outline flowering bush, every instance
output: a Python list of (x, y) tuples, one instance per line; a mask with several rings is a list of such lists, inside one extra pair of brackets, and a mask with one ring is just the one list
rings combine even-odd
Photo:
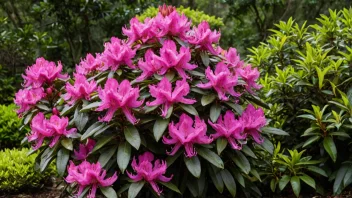
[[(261, 102), (253, 93), (261, 87), (255, 83), (259, 75), (258, 70), (241, 61), (235, 49), (223, 50), (218, 44), (221, 32), (209, 29), (208, 23), (204, 21), (197, 26), (192, 27), (189, 18), (179, 14), (173, 8), (164, 6), (155, 18), (146, 18), (143, 23), (133, 18), (129, 26), (122, 29), (127, 39), (112, 38), (105, 45), (105, 51), (94, 56), (90, 54), (78, 64), (73, 79), (63, 74), (61, 64), (52, 62), (39, 58), (35, 64), (25, 71), (23, 89), (16, 94), (15, 102), (19, 106), (18, 113), (24, 117), (24, 124), (30, 126), (32, 132), (27, 135), (28, 142), (33, 142), (33, 150), (39, 150), (38, 161), (42, 171), (55, 158), (58, 172), (65, 179), (71, 192), (83, 197), (89, 191), (89, 197), (95, 197), (98, 188), (106, 197), (115, 197), (128, 189), (128, 197), (135, 197), (139, 194), (148, 194), (144, 191), (139, 192), (144, 186), (151, 187), (151, 192), (157, 195), (176, 192), (187, 196), (198, 196), (215, 187), (222, 194), (225, 186), (232, 196), (236, 195), (236, 180), (242, 188), (249, 187), (244, 193), (251, 193), (260, 196), (260, 190), (251, 183), (261, 178), (250, 162), (256, 158), (253, 149), (271, 149), (271, 143), (261, 136), (261, 129), (267, 124), (262, 108), (251, 105), (249, 101)], [(283, 132), (267, 127), (264, 131), (279, 134)], [(216, 195), (214, 190), (207, 193)]]

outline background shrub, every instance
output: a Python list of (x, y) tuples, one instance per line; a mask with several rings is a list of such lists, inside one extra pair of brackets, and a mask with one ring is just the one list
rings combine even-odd
[(10, 148), (20, 146), (21, 141), (25, 135), (28, 131), (28, 129), (24, 127), (21, 131), (20, 129), (21, 125), (21, 120), (17, 115), (15, 111), (17, 107), (13, 104), (7, 106), (5, 105), (0, 105), (0, 147), (1, 149), (6, 148)]
[[(317, 189), (319, 193), (324, 193), (323, 189), (318, 184), (324, 185), (335, 194), (341, 193), (344, 187), (348, 186), (352, 181), (351, 150), (348, 146), (351, 142), (350, 133), (352, 126), (352, 91), (351, 87), (352, 42), (351, 38), (352, 28), (352, 8), (339, 11), (329, 10), (330, 16), (322, 15), (317, 19), (318, 23), (310, 26), (295, 23), (293, 19), (274, 25), (278, 28), (270, 31), (274, 34), (258, 47), (250, 48), (249, 63), (260, 67), (262, 76), (261, 83), (263, 87), (261, 95), (270, 106), (266, 113), (272, 120), (272, 126), (281, 127), (291, 134), (289, 138), (278, 138), (283, 142), (282, 147), (287, 148), (306, 149), (306, 153), (313, 157), (320, 168), (317, 172), (324, 176), (313, 175), (318, 185), (307, 184)], [(280, 183), (284, 178), (281, 173), (272, 177), (273, 186)], [(333, 188), (331, 190), (332, 185), (329, 181), (333, 181)], [(296, 172), (289, 175), (296, 176)]]
[(50, 176), (55, 175), (55, 167), (50, 165), (45, 172), (42, 173), (35, 171), (35, 159), (37, 156), (37, 154), (33, 154), (29, 156), (26, 156), (30, 149), (24, 148), (20, 149), (6, 149), (0, 152), (0, 190), (2, 193), (11, 192), (11, 193), (22, 190), (27, 190), (31, 188), (39, 187), (50, 180)]
[(0, 104), (9, 104), (13, 102), (14, 95), (15, 91), (15, 80), (13, 76), (11, 76), (9, 71), (8, 71), (0, 65)]

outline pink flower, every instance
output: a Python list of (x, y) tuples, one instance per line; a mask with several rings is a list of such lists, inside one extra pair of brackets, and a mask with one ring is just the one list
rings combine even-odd
[(121, 109), (128, 120), (133, 124), (137, 123), (137, 119), (132, 115), (131, 108), (135, 108), (140, 107), (143, 103), (143, 101), (137, 101), (139, 94), (139, 88), (132, 88), (130, 82), (127, 80), (123, 80), (119, 86), (118, 81), (112, 78), (109, 78), (106, 82), (104, 89), (100, 88), (98, 89), (99, 97), (102, 101), (101, 105), (95, 110), (102, 111), (108, 108), (107, 114), (100, 120), (103, 121), (109, 122), (112, 118), (115, 112), (119, 109)]
[(187, 36), (188, 42), (195, 45), (199, 45), (201, 48), (201, 49), (210, 51), (213, 54), (217, 54), (217, 53), (213, 47), (212, 44), (214, 43), (218, 43), (220, 38), (221, 34), (219, 33), (215, 30), (212, 32), (208, 23), (209, 22), (203, 21), (197, 26), (199, 27), (193, 27), (193, 30), (187, 32)]
[(35, 88), (33, 89), (21, 89), (15, 94), (15, 98), (14, 103), (18, 106), (20, 107), (17, 111), (18, 114), (20, 114), (31, 109), (34, 105), (36, 105), (38, 101), (45, 97), (44, 89), (42, 88)]
[(240, 60), (240, 56), (237, 54), (237, 50), (236, 49), (231, 47), (227, 52), (225, 50), (225, 57), (228, 64), (228, 67), (231, 68), (241, 68), (243, 66), (244, 62)]
[(170, 13), (170, 14), (165, 16), (161, 13), (159, 12), (154, 21), (155, 25), (153, 29), (154, 33), (157, 37), (162, 37), (166, 35), (177, 36), (178, 36), (182, 39), (185, 39), (186, 32), (190, 30), (190, 28), (191, 22), (189, 21), (187, 17), (183, 14), (182, 15), (178, 14), (176, 10), (175, 10)]
[(247, 65), (246, 67), (242, 68), (236, 70), (244, 81), (248, 84), (245, 86), (247, 91), (251, 93), (253, 93), (252, 92), (251, 88), (258, 89), (259, 89), (263, 86), (258, 85), (256, 82), (256, 81), (259, 77), (260, 74), (257, 68), (252, 69), (251, 66), (252, 65)]
[(135, 69), (135, 67), (133, 64), (132, 59), (136, 54), (136, 49), (133, 50), (130, 46), (123, 41), (115, 37), (112, 37), (110, 42), (105, 43), (105, 49), (102, 55), (104, 57), (102, 57), (107, 66), (110, 66), (112, 70), (116, 71), (120, 65), (124, 65), (125, 64), (129, 67)]
[(262, 137), (261, 137), (259, 133), (261, 128), (266, 125), (266, 120), (264, 115), (264, 111), (261, 108), (255, 109), (253, 105), (251, 104), (249, 104), (245, 110), (243, 112), (240, 118), (240, 121), (243, 123), (244, 127), (244, 132), (252, 136), (255, 141), (260, 144), (264, 141)]
[(88, 138), (87, 143), (85, 144), (80, 144), (79, 146), (79, 150), (74, 150), (74, 158), (77, 160), (85, 160), (90, 152), (92, 151), (96, 143), (95, 140)]
[(92, 79), (89, 83), (86, 78), (86, 77), (80, 74), (75, 74), (75, 80), (74, 85), (71, 85), (68, 81), (65, 86), (67, 93), (64, 98), (66, 100), (72, 99), (67, 103), (72, 104), (76, 101), (83, 98), (87, 100), (90, 100), (90, 94), (94, 92), (97, 88), (97, 85), (95, 81), (93, 80)]
[(190, 157), (194, 156), (197, 154), (193, 145), (196, 144), (208, 144), (213, 141), (212, 137), (208, 137), (206, 134), (207, 130), (207, 124), (196, 115), (194, 123), (192, 118), (186, 114), (183, 113), (180, 118), (179, 122), (177, 124), (171, 123), (168, 125), (170, 139), (163, 135), (163, 143), (168, 145), (175, 144), (171, 152), (168, 152), (169, 155), (174, 155), (179, 149), (183, 145), (185, 148), (185, 156)]
[(33, 146), (33, 150), (35, 150), (39, 149), (42, 145), (45, 138), (48, 138), (53, 136), (54, 132), (48, 126), (48, 122), (45, 118), (43, 113), (41, 112), (40, 112), (35, 116), (34, 116), (30, 124), (31, 132), (27, 137), (29, 142), (35, 141), (35, 143)]
[(63, 75), (62, 73), (61, 75), (62, 67), (62, 66), (60, 62), (58, 62), (58, 66), (56, 66), (54, 62), (50, 62), (41, 57), (41, 58), (36, 59), (36, 63), (33, 65), (27, 68), (25, 72), (26, 75), (22, 75), (23, 79), (24, 78), (25, 82), (24, 86), (27, 87), (31, 86), (34, 88), (42, 87), (41, 86), (45, 83), (51, 84), (56, 78), (67, 78), (68, 76), (67, 74)]
[(104, 63), (100, 54), (96, 54), (96, 58), (92, 55), (89, 53), (83, 61), (82, 59), (80, 63), (77, 67), (76, 65), (76, 73), (84, 75), (86, 75), (92, 72), (97, 70), (100, 71), (104, 71), (108, 69), (108, 67)]
[(214, 88), (217, 91), (219, 99), (222, 100), (227, 101), (228, 97), (224, 94), (229, 94), (235, 97), (239, 97), (241, 95), (240, 94), (234, 91), (234, 86), (238, 85), (237, 84), (237, 74), (235, 75), (232, 74), (227, 66), (223, 62), (219, 62), (216, 66), (215, 73), (208, 67), (206, 70), (206, 78), (210, 81), (207, 83), (203, 84), (199, 84), (197, 85), (199, 88), (206, 89)]
[(130, 29), (127, 29), (125, 26), (122, 30), (124, 35), (126, 35), (128, 38), (128, 45), (132, 45), (135, 41), (142, 40), (143, 44), (144, 43), (152, 37), (151, 27), (152, 28), (154, 24), (154, 19), (146, 18), (144, 22), (144, 23), (139, 22), (139, 20), (135, 17), (130, 20)]
[(209, 119), (208, 123), (213, 127), (213, 129), (217, 132), (211, 136), (215, 139), (222, 137), (226, 138), (228, 142), (229, 142), (233, 149), (239, 150), (242, 148), (242, 144), (237, 140), (245, 140), (247, 136), (244, 132), (244, 128), (243, 123), (239, 120), (235, 119), (235, 116), (233, 112), (229, 110), (230, 111), (227, 111), (223, 118), (222, 114), (218, 119), (216, 124), (212, 123)]
[[(163, 175), (166, 173), (167, 166), (166, 162), (158, 159), (154, 160), (154, 156), (153, 154), (149, 152), (145, 152), (145, 153), (139, 156), (138, 159), (138, 164), (135, 157), (134, 158), (131, 165), (133, 169), (136, 173), (136, 175), (133, 175), (133, 174), (126, 171), (128, 176), (134, 181), (137, 182), (143, 180), (147, 181), (152, 187), (156, 193), (160, 196), (161, 190), (156, 183), (157, 181), (168, 182), (172, 179), (173, 175), (172, 174), (169, 178)], [(153, 162), (154, 161), (154, 167), (153, 166), (152, 161)]]
[(163, 16), (167, 16), (171, 14), (172, 12), (176, 10), (176, 7), (168, 5), (170, 6), (165, 5), (167, 4), (162, 4), (164, 5), (158, 7), (158, 12), (162, 14)]
[(145, 54), (145, 60), (144, 62), (141, 58), (138, 63), (138, 67), (143, 71), (142, 74), (135, 80), (139, 82), (144, 80), (156, 73), (158, 73), (162, 67), (162, 65), (155, 61), (153, 58), (157, 56), (153, 53), (152, 49), (148, 49)]
[(51, 129), (54, 133), (53, 134), (53, 138), (49, 146), (52, 147), (56, 144), (61, 136), (66, 136), (67, 138), (70, 134), (71, 135), (76, 132), (76, 128), (72, 128), (68, 130), (67, 129), (69, 122), (69, 118), (67, 117), (60, 117), (56, 115), (52, 115), (50, 118), (50, 119), (47, 124), (47, 128)]
[(149, 85), (150, 93), (155, 99), (155, 100), (151, 102), (147, 102), (146, 105), (149, 106), (163, 105), (162, 110), (162, 115), (164, 118), (167, 114), (169, 108), (175, 103), (193, 104), (197, 101), (196, 100), (184, 98), (190, 91), (190, 89), (189, 85), (186, 80), (180, 80), (176, 82), (176, 85), (174, 91), (172, 91), (172, 86), (170, 81), (165, 77), (157, 84), (157, 86), (153, 85)]
[(159, 72), (160, 75), (164, 75), (168, 70), (172, 68), (176, 70), (180, 76), (184, 79), (189, 77), (186, 75), (185, 70), (192, 70), (194, 69), (198, 66), (193, 64), (187, 63), (191, 60), (191, 56), (190, 49), (186, 47), (182, 46), (181, 46), (179, 54), (177, 51), (176, 45), (174, 41), (170, 40), (166, 40), (165, 42), (164, 40), (163, 46), (160, 50), (160, 57), (156, 56), (154, 56), (154, 60), (156, 65), (157, 64), (162, 66)]
[(77, 196), (81, 195), (83, 191), (87, 186), (91, 186), (91, 190), (88, 196), (88, 198), (95, 198), (96, 191), (98, 187), (104, 187), (111, 186), (117, 179), (117, 173), (115, 172), (113, 176), (110, 177), (105, 179), (106, 175), (106, 170), (103, 169), (98, 161), (96, 164), (92, 163), (92, 164), (86, 161), (84, 161), (80, 164), (76, 166), (71, 160), (70, 164), (67, 168), (68, 172), (68, 176), (65, 179), (67, 183), (77, 183), (79, 187), (78, 189)]

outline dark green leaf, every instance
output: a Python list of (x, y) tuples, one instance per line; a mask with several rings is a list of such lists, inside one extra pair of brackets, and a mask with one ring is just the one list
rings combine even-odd
[(302, 148), (305, 148), (307, 146), (320, 139), (320, 136), (314, 136), (310, 137), (307, 141), (305, 141)]
[(135, 148), (136, 148), (138, 151), (141, 143), (141, 141), (140, 136), (138, 130), (133, 126), (131, 125), (127, 127), (126, 126), (124, 132), (126, 140)]
[(180, 150), (177, 152), (176, 153), (176, 154), (172, 156), (168, 156), (166, 159), (166, 162), (168, 167), (172, 165), (176, 160), (183, 152)]
[(235, 150), (231, 156), (231, 158), (240, 169), (246, 174), (248, 174), (251, 169), (250, 163), (249, 162), (247, 158), (239, 151)]
[(208, 167), (208, 171), (211, 178), (215, 186), (220, 193), (222, 193), (224, 188), (224, 185), (223, 180), (221, 176), (220, 171), (219, 172), (215, 172), (213, 168), (212, 169), (212, 165), (209, 165)]
[(60, 176), (63, 176), (65, 172), (66, 168), (69, 158), (69, 151), (67, 149), (63, 148), (62, 148), (58, 151), (57, 156), (56, 163), (57, 171)]
[(179, 104), (180, 107), (190, 114), (196, 116), (198, 116), (198, 112), (197, 111), (193, 106), (194, 105), (191, 105)]
[(337, 194), (340, 188), (342, 189), (344, 188), (343, 183), (344, 182), (342, 182), (348, 170), (348, 167), (346, 165), (342, 165), (344, 166), (340, 166), (342, 167), (338, 169), (334, 183), (333, 188), (333, 189), (334, 194)]
[(169, 119), (157, 119), (155, 122), (154, 127), (153, 125), (153, 130), (155, 141), (156, 139), (157, 143), (162, 136), (164, 132), (168, 126), (169, 122)]
[(84, 113), (80, 112), (78, 108), (76, 108), (74, 115), (74, 121), (75, 125), (80, 132), (83, 130), (87, 123), (89, 119), (88, 113)]
[(332, 138), (330, 137), (325, 137), (323, 143), (323, 145), (325, 149), (330, 156), (333, 161), (335, 162), (337, 157), (337, 152), (335, 144)]
[(143, 187), (145, 183), (145, 181), (140, 181), (138, 182), (132, 183), (129, 188), (128, 193), (128, 198), (135, 198)]
[(107, 164), (114, 154), (116, 152), (117, 146), (114, 146), (110, 148), (101, 153), (99, 157), (98, 161), (101, 165), (103, 167)]
[(213, 95), (213, 94), (211, 95), (203, 95), (201, 99), (201, 102), (202, 106), (205, 106), (211, 103), (215, 100), (216, 96), (217, 95)]
[(275, 192), (277, 181), (273, 178), (272, 180), (271, 178), (270, 187), (273, 193), (274, 192)]
[(94, 124), (89, 127), (81, 137), (81, 140), (84, 140), (91, 136), (96, 132), (104, 127), (104, 124), (99, 122), (95, 122)]
[(184, 157), (184, 161), (186, 165), (186, 166), (189, 171), (194, 177), (199, 178), (201, 173), (201, 166), (199, 158), (196, 156), (194, 156), (190, 158), (186, 157)]
[(281, 192), (284, 188), (285, 188), (289, 181), (290, 181), (291, 177), (287, 175), (286, 175), (282, 176), (282, 177), (279, 181), (279, 188)]
[(178, 189), (176, 185), (175, 185), (170, 182), (164, 182), (158, 181), (158, 183), (159, 183), (175, 192), (179, 193), (180, 195), (181, 193), (179, 189)]
[(312, 172), (319, 174), (323, 176), (328, 177), (327, 173), (322, 169), (318, 167), (314, 166), (308, 166), (307, 169)]
[(101, 104), (101, 102), (95, 102), (91, 103), (83, 107), (80, 111), (81, 112), (85, 112), (89, 110), (100, 106)]
[(316, 184), (314, 179), (309, 176), (304, 174), (303, 176), (299, 176), (300, 179), (310, 186), (315, 189), (316, 188)]
[(236, 184), (234, 179), (230, 172), (226, 169), (224, 169), (220, 171), (221, 176), (226, 187), (229, 191), (233, 198), (234, 197), (236, 196)]
[(221, 110), (221, 106), (219, 104), (215, 103), (211, 106), (210, 111), (210, 118), (213, 123), (215, 123), (218, 119), (219, 115), (220, 117)]
[(72, 151), (73, 149), (72, 139), (67, 138), (63, 138), (60, 142), (61, 142), (61, 145), (65, 147), (67, 149)]
[(290, 135), (286, 132), (280, 129), (271, 127), (263, 127), (262, 130), (264, 133), (279, 135), (289, 136)]
[(254, 153), (250, 148), (248, 145), (243, 145), (242, 149), (242, 153), (243, 152), (247, 155), (255, 159), (257, 159), (256, 155)]
[(300, 180), (298, 176), (293, 176), (290, 181), (293, 191), (297, 198), (298, 196), (299, 198), (299, 196), (301, 189)]
[(209, 56), (206, 51), (202, 51), (200, 54), (202, 61), (204, 65), (205, 66), (209, 66), (210, 60), (209, 61)]
[(129, 143), (127, 142), (121, 142), (119, 145), (117, 155), (117, 163), (122, 173), (125, 171), (129, 163), (131, 155), (131, 147)]
[(197, 147), (196, 149), (198, 154), (203, 158), (210, 162), (212, 164), (219, 168), (223, 169), (224, 167), (224, 165), (222, 159), (216, 154), (210, 150), (206, 148), (202, 147)]
[(98, 150), (108, 143), (109, 142), (114, 139), (115, 139), (115, 136), (105, 136), (107, 137), (103, 137), (99, 139), (91, 152), (92, 153)]
[(239, 115), (241, 115), (243, 111), (243, 109), (241, 105), (235, 103), (229, 102), (225, 102), (225, 104), (226, 104), (236, 111)]
[(112, 187), (101, 187), (99, 188), (102, 193), (103, 194), (108, 198), (117, 198), (117, 195), (115, 191)]
[(217, 149), (218, 155), (220, 155), (222, 151), (226, 148), (227, 144), (228, 143), (226, 138), (220, 137), (222, 138), (218, 138), (216, 142)]

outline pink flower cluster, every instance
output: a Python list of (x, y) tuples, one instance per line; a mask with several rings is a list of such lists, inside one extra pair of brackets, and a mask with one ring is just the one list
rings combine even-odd
[(91, 187), (91, 191), (87, 197), (90, 198), (95, 198), (96, 191), (98, 187), (104, 187), (111, 186), (117, 179), (117, 175), (116, 171), (111, 177), (105, 179), (106, 175), (106, 170), (103, 169), (98, 161), (96, 164), (92, 163), (92, 164), (86, 161), (80, 162), (82, 163), (76, 166), (71, 160), (70, 164), (67, 169), (68, 171), (68, 175), (65, 179), (67, 183), (75, 183), (79, 186), (78, 189), (77, 196), (81, 195), (85, 187)]
[(22, 89), (18, 91), (15, 95), (15, 98), (14, 103), (18, 106), (20, 107), (17, 111), (18, 114), (22, 114), (22, 113), (27, 111), (31, 109), (31, 107), (37, 104), (41, 99), (45, 97), (44, 89), (42, 88), (36, 88), (32, 89)]
[(66, 100), (72, 100), (67, 103), (71, 104), (78, 100), (83, 98), (87, 100), (90, 100), (90, 94), (94, 92), (97, 88), (97, 85), (95, 81), (93, 80), (89, 82), (87, 80), (85, 76), (80, 74), (75, 74), (75, 80), (74, 85), (69, 84), (71, 83), (66, 83), (66, 89), (67, 93), (64, 98)]
[(74, 150), (74, 158), (77, 160), (85, 160), (88, 156), (88, 155), (93, 149), (96, 143), (95, 140), (88, 138), (87, 143), (85, 144), (80, 144), (79, 146), (79, 150)]
[[(159, 196), (162, 191), (158, 186), (156, 183), (157, 181), (168, 182), (172, 179), (173, 175), (172, 174), (170, 178), (163, 175), (166, 173), (167, 166), (166, 162), (158, 159), (154, 161), (154, 156), (153, 154), (149, 152), (145, 152), (145, 153), (139, 156), (138, 159), (138, 164), (135, 157), (134, 158), (131, 165), (133, 169), (136, 173), (136, 175), (131, 174), (127, 170), (127, 175), (135, 182), (137, 182), (143, 180), (148, 182), (152, 187), (155, 192), (156, 192)], [(153, 164), (153, 160), (154, 162), (154, 167)]]
[(33, 146), (33, 150), (38, 150), (36, 149), (40, 148), (43, 143), (44, 139), (48, 138), (52, 140), (51, 141), (49, 145), (51, 147), (55, 146), (59, 139), (63, 136), (67, 137), (72, 134), (76, 132), (76, 128), (67, 129), (68, 125), (68, 117), (64, 117), (60, 118), (60, 117), (56, 115), (52, 115), (49, 120), (47, 120), (42, 112), (40, 112), (33, 118), (30, 126), (31, 130), (31, 135), (30, 133), (27, 137), (29, 142), (35, 141), (35, 144)]

